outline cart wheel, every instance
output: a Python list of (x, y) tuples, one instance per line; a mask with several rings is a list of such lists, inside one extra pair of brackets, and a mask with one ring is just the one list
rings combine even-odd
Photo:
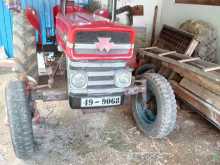
[(30, 102), (30, 98), (25, 91), (25, 85), (23, 81), (11, 81), (6, 88), (6, 105), (8, 117), (11, 136), (11, 138), (15, 153), (18, 158), (23, 159), (30, 159), (34, 151), (34, 140), (33, 136), (32, 119), (32, 110)]
[(143, 94), (139, 94), (132, 97), (132, 109), (134, 118), (140, 130), (147, 136), (149, 136), (155, 138), (162, 138), (168, 135), (172, 132), (175, 127), (177, 110), (176, 109), (176, 102), (174, 93), (170, 85), (166, 79), (160, 75), (154, 73), (152, 74), (148, 73), (144, 73), (146, 74), (142, 75), (147, 81), (147, 97), (143, 97)]

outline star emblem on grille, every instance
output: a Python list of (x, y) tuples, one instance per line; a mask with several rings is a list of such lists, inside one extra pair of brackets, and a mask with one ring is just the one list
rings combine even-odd
[(100, 51), (103, 52), (101, 51), (106, 51), (108, 53), (113, 47), (114, 43), (109, 41), (111, 41), (111, 38), (103, 38), (101, 37), (99, 38), (98, 39), (99, 42), (95, 43), (96, 44), (96, 48)]

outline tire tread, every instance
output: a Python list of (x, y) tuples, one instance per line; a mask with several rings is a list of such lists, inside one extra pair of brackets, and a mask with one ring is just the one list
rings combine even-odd
[[(32, 125), (31, 110), (28, 104), (28, 100), (26, 95), (25, 97), (24, 84), (24, 82), (20, 81), (12, 81), (7, 85), (6, 92), (6, 104), (9, 122), (9, 125), (11, 134), (11, 138), (15, 153), (18, 158), (23, 159), (27, 159), (31, 157), (34, 151), (33, 130)], [(15, 98), (15, 94), (16, 92), (16, 96)]]
[[(157, 123), (157, 124), (154, 125), (152, 129), (146, 130), (141, 124), (138, 120), (139, 120), (136, 114), (135, 113), (135, 109), (134, 109), (136, 106), (132, 108), (133, 110), (134, 117), (138, 126), (143, 133), (147, 136), (149, 136), (155, 138), (161, 138), (165, 137), (171, 133), (174, 129), (176, 124), (176, 120), (177, 108), (176, 101), (173, 89), (172, 88), (168, 81), (162, 76), (158, 74), (154, 73), (146, 73), (142, 75), (147, 81), (152, 81), (156, 87), (159, 94), (160, 100), (162, 102), (163, 108), (160, 112), (161, 113), (160, 118)], [(132, 98), (134, 106), (136, 104), (135, 101), (136, 96)]]

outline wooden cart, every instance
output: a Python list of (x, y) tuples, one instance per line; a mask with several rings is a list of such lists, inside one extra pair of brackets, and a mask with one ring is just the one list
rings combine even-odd
[(155, 64), (157, 72), (165, 76), (171, 83), (174, 89), (177, 96), (185, 101), (191, 105), (203, 116), (211, 122), (220, 129), (220, 65), (215, 64), (208, 62), (203, 61), (197, 57), (192, 57), (172, 51), (165, 50), (157, 47), (152, 47), (148, 48), (138, 49), (138, 57), (143, 64), (147, 63), (151, 63)]

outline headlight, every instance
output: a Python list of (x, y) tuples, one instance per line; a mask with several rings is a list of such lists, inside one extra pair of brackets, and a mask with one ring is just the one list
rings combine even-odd
[(130, 86), (131, 85), (132, 73), (128, 70), (119, 70), (121, 71), (117, 71), (115, 74), (115, 85), (120, 88), (125, 88)]
[(73, 71), (72, 73), (71, 71), (70, 80), (70, 85), (72, 88), (83, 89), (87, 87), (88, 83), (88, 77), (86, 73), (87, 72), (81, 71)]

